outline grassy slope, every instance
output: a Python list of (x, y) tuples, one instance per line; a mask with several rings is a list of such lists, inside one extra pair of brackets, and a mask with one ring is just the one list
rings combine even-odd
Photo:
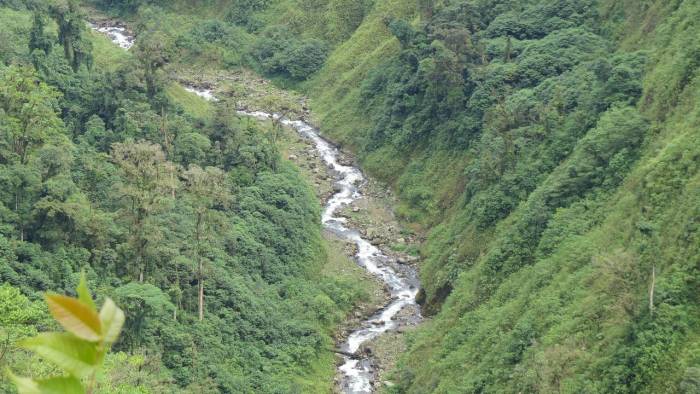
[[(405, 19), (417, 23), (415, 2), (406, 0), (376, 2), (374, 8), (351, 38), (333, 51), (325, 66), (305, 87), (309, 92), (313, 109), (323, 127), (323, 131), (339, 143), (347, 145), (356, 150), (361, 146), (364, 138), (373, 127), (372, 117), (362, 109), (359, 87), (370, 72), (388, 59), (397, 55), (400, 48), (398, 42), (389, 31), (383, 21), (387, 18)], [(455, 214), (449, 209), (461, 190), (460, 171), (470, 157), (418, 147), (411, 155), (399, 155), (388, 146), (363, 157), (363, 167), (377, 177), (398, 186), (399, 178), (409, 164), (421, 166), (420, 177), (407, 182), (401, 189), (417, 189), (429, 184), (436, 197), (427, 208), (431, 215), (416, 215), (404, 202), (396, 209), (408, 219), (425, 224), (433, 225)]]
[[(588, 215), (597, 215), (598, 225), (564, 239), (550, 256), (509, 276), (488, 303), (479, 305), (473, 297), (479, 270), (474, 269), (462, 274), (440, 314), (413, 338), (412, 350), (396, 376), (412, 383), (406, 390), (418, 393), (433, 390), (446, 393), (468, 391), (467, 387), (485, 387), (494, 392), (543, 391), (577, 392), (584, 386), (595, 392), (616, 384), (646, 392), (677, 391), (689, 368), (698, 366), (698, 292), (692, 299), (674, 299), (673, 290), (682, 287), (686, 276), (699, 256), (697, 226), (698, 211), (700, 134), (697, 130), (698, 100), (697, 64), (687, 38), (700, 34), (696, 22), (700, 7), (687, 1), (676, 11), (679, 2), (656, 1), (645, 9), (635, 1), (617, 2), (606, 1), (600, 6), (612, 35), (618, 38), (620, 52), (647, 48), (654, 56), (645, 77), (640, 112), (652, 121), (654, 131), (639, 162), (615, 194), (592, 202), (593, 213), (569, 209), (556, 213), (560, 223), (565, 226)], [(349, 41), (337, 48), (320, 74), (309, 84), (315, 110), (329, 136), (356, 147), (372, 126), (369, 115), (359, 112), (359, 84), (371, 68), (397, 52), (398, 44), (382, 26), (381, 17), (391, 13), (412, 20), (409, 1), (382, 2)], [(491, 238), (491, 234), (480, 234), (481, 239), (465, 239), (463, 234), (455, 231), (459, 210), (452, 205), (467, 157), (445, 157), (427, 150), (418, 151), (409, 161), (393, 156), (389, 150), (363, 159), (367, 168), (376, 176), (396, 182), (409, 165), (423, 165), (415, 184), (437, 186), (431, 208), (445, 213), (422, 219), (429, 225), (448, 217), (434, 229), (424, 251), (430, 259), (447, 236), (467, 245)], [(657, 271), (657, 316), (652, 320), (644, 310), (652, 265)], [(638, 376), (626, 376), (627, 371), (608, 369), (624, 361), (634, 365)], [(660, 231), (649, 240), (637, 230), (645, 222)], [(514, 364), (506, 358), (517, 346), (524, 346), (523, 357)], [(423, 272), (424, 277), (436, 278), (450, 274), (428, 266), (436, 272)], [(514, 221), (507, 219), (499, 226), (506, 229)], [(615, 383), (596, 381), (602, 378), (621, 380)], [(659, 334), (668, 328), (679, 335)]]
[(407, 18), (411, 20), (413, 12), (407, 0), (389, 0), (376, 3), (372, 11), (350, 39), (336, 48), (332, 53), (324, 67), (308, 86), (314, 110), (319, 115), (327, 132), (340, 142), (354, 146), (363, 134), (361, 130), (371, 127), (370, 119), (363, 114), (356, 111), (359, 98), (359, 87), (369, 71), (385, 61), (389, 57), (398, 53), (399, 46), (382, 21), (385, 17)]

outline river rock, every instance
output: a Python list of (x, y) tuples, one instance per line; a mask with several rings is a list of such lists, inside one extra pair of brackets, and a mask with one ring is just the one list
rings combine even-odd
[(298, 156), (297, 156), (293, 154), (289, 155), (288, 158), (289, 160), (293, 160), (294, 161), (298, 159)]
[(365, 234), (367, 238), (373, 241), (377, 238), (379, 238), (379, 233), (377, 229), (373, 227), (370, 227), (366, 229)]
[(354, 163), (352, 159), (346, 156), (345, 156), (342, 155), (337, 158), (338, 163), (345, 166), (353, 166), (354, 164)]

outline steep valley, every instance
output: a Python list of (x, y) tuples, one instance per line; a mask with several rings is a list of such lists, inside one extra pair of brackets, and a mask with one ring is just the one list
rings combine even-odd
[[(40, 299), (45, 290), (72, 294), (81, 270), (100, 301), (109, 296), (127, 313), (126, 326), (106, 361), (98, 392), (435, 393), (700, 393), (700, 97), (700, 4), (691, 0), (143, 0), (37, 1), (0, 2), (0, 180), (0, 313), (8, 351), (0, 350), (0, 361), (20, 375), (43, 376), (54, 370), (17, 347), (21, 339), (55, 327)], [(0, 390), (12, 390), (10, 380), (1, 380)]]

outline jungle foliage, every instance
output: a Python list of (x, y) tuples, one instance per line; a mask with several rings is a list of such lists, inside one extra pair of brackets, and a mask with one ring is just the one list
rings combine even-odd
[[(82, 269), (100, 302), (110, 296), (126, 315), (123, 333), (113, 346), (114, 352), (105, 358), (105, 372), (96, 376), (99, 393), (216, 392), (302, 392), (326, 390), (332, 383), (333, 355), (328, 351), (334, 327), (364, 293), (356, 283), (320, 273), (327, 257), (321, 241), (318, 200), (293, 167), (281, 159), (267, 129), (253, 121), (236, 116), (225, 101), (212, 105), (211, 116), (199, 117), (172, 101), (167, 92), (171, 83), (163, 69), (169, 55), (157, 33), (142, 36), (130, 53), (106, 44), (106, 38), (91, 33), (76, 2), (22, 3), (0, 6), (0, 34), (5, 35), (0, 48), (0, 299), (1, 370), (10, 365), (14, 374), (40, 379), (61, 374), (53, 365), (32, 358), (19, 345), (23, 339), (56, 328), (40, 298), (45, 291), (73, 295)], [(3, 373), (0, 383), (1, 392), (12, 392), (12, 384)]]

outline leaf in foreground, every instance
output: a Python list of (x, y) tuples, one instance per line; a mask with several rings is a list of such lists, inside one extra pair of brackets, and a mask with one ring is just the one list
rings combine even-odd
[(80, 338), (90, 341), (96, 342), (101, 339), (101, 325), (99, 317), (96, 312), (92, 310), (78, 299), (56, 294), (46, 295), (47, 303), (50, 311), (54, 318), (69, 332)]
[(85, 392), (78, 379), (71, 377), (58, 377), (40, 380), (33, 380), (29, 378), (23, 378), (10, 374), (10, 377), (17, 387), (19, 394), (84, 394)]
[(100, 312), (99, 316), (104, 334), (104, 341), (107, 343), (114, 343), (118, 337), (125, 320), (125, 316), (123, 311), (117, 307), (115, 303), (109, 298), (107, 298), (104, 303)]
[(96, 367), (101, 361), (97, 353), (96, 345), (88, 342), (83, 341), (67, 333), (44, 333), (32, 338), (28, 339), (22, 342), (22, 346), (33, 351), (42, 357), (58, 366), (73, 376), (80, 378), (91, 376), (96, 369)]
[(90, 309), (93, 311), (97, 310), (96, 306), (92, 298), (92, 296), (87, 286), (87, 283), (84, 271), (81, 275), (80, 281), (78, 286), (76, 289), (78, 296), (79, 300)]

